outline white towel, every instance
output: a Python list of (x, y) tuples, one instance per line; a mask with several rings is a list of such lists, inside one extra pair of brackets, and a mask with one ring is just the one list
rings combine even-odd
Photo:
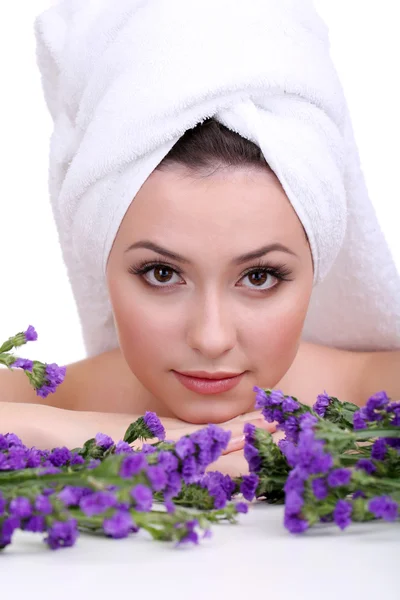
[(88, 355), (94, 355), (118, 345), (105, 278), (105, 264), (119, 225), (139, 188), (184, 132), (212, 115), (219, 121), (259, 145), (269, 165), (274, 170), (308, 234), (315, 267), (315, 288), (304, 332), (304, 339), (345, 348), (363, 349), (400, 347), (400, 279), (367, 193), (344, 94), (330, 56), (328, 29), (309, 0), (63, 0), (37, 17), (35, 27), (38, 60), (46, 102), (54, 122), (49, 164), (49, 191), (64, 258), (77, 305)]

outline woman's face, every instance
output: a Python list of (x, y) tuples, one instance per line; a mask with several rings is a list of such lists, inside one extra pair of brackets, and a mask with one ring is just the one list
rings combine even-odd
[[(269, 388), (276, 386), (295, 359), (312, 289), (313, 271), (311, 255), (303, 228), (275, 175), (267, 170), (249, 167), (218, 169), (210, 175), (202, 176), (177, 164), (152, 173), (131, 204), (117, 234), (107, 265), (107, 279), (121, 350), (131, 370), (150, 393), (178, 418), (193, 423), (223, 422), (254, 408), (254, 385)], [(226, 381), (211, 387), (178, 373), (198, 374), (205, 377), (243, 374), (230, 382), (237, 385), (228, 391), (220, 390)], [(204, 387), (196, 389), (196, 382)]]

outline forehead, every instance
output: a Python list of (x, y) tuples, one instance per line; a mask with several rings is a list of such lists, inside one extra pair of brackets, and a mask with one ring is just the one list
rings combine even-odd
[(274, 173), (267, 170), (249, 167), (237, 168), (220, 168), (206, 174), (194, 173), (182, 167), (170, 167), (167, 169), (154, 171), (144, 184), (129, 207), (120, 230), (121, 235), (131, 237), (155, 237), (162, 241), (193, 241), (196, 236), (211, 239), (215, 236), (240, 243), (241, 237), (245, 241), (252, 235), (256, 243), (264, 240), (294, 242), (297, 236), (304, 238), (302, 226), (281, 185)]

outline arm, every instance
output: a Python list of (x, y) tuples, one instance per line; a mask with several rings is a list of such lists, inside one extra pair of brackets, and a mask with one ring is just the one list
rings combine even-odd
[(107, 433), (116, 441), (122, 439), (125, 432), (130, 423), (137, 419), (139, 415), (100, 413), (85, 411), (73, 411), (40, 404), (15, 402), (0, 402), (0, 433), (4, 434), (10, 432), (14, 433), (20, 437), (25, 445), (45, 449), (61, 446), (71, 448), (82, 446), (85, 441), (93, 437), (99, 432)]

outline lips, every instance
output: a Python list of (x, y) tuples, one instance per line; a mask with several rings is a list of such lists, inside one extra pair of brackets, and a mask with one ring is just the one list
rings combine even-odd
[(229, 391), (238, 385), (245, 373), (233, 374), (224, 372), (214, 373), (208, 373), (200, 371), (187, 373), (172, 371), (181, 384), (188, 389), (197, 393), (208, 395), (221, 393)]

